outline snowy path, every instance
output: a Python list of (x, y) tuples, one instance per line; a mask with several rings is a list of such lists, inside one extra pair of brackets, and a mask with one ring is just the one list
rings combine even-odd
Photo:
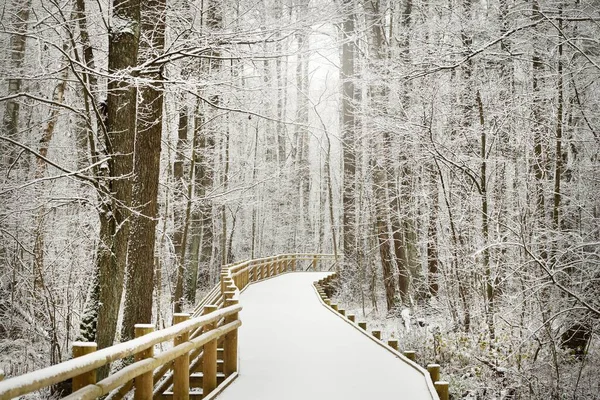
[(313, 282), (328, 274), (301, 272), (287, 274), (249, 286), (241, 296), (243, 309), (240, 314), (243, 324), (239, 333), (239, 377), (218, 396), (218, 400), (259, 400), (328, 399), (360, 400), (408, 399), (415, 400), (432, 399), (423, 375), (343, 321), (321, 304), (312, 286)]

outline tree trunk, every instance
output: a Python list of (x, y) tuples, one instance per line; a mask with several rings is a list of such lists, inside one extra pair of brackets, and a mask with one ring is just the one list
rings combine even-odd
[(388, 223), (387, 196), (385, 189), (385, 172), (381, 167), (375, 166), (374, 177), (374, 187), (375, 215), (377, 231), (377, 235), (383, 275), (383, 282), (385, 290), (387, 311), (390, 312), (395, 306), (395, 283), (393, 273), (393, 256), (391, 242), (389, 235)]
[(438, 264), (437, 241), (437, 223), (439, 208), (438, 203), (437, 174), (434, 166), (431, 164), (429, 173), (430, 177), (430, 189), (429, 196), (431, 196), (431, 201), (428, 225), (427, 254), (428, 279), (429, 294), (435, 298), (438, 294), (439, 289), (438, 276)]
[[(138, 130), (135, 140), (134, 167), (132, 206), (135, 211), (131, 216), (131, 225), (127, 258), (126, 291), (121, 336), (122, 341), (134, 338), (134, 325), (138, 323), (152, 323), (152, 306), (154, 283), (156, 228), (158, 209), (158, 187), (159, 183), (163, 109), (163, 86), (161, 73), (150, 73), (149, 77), (154, 85), (141, 88), (141, 103), (138, 108)], [(141, 10), (141, 29), (150, 38), (150, 42), (143, 41), (140, 43), (141, 61), (149, 60), (161, 54), (164, 48), (165, 36), (166, 0), (145, 0)]]
[[(563, 53), (563, 41), (561, 35), (558, 46), (558, 52), (557, 73), (558, 77), (557, 88), (558, 95), (556, 117), (555, 160), (554, 183), (553, 208), (553, 222), (555, 230), (561, 230), (561, 220), (560, 216), (561, 198), (562, 155), (563, 119), (564, 100), (563, 87), (563, 63), (562, 59)], [(562, 32), (563, 21), (562, 18), (562, 6), (559, 4), (558, 15), (559, 13), (558, 26), (559, 32)]]
[[(17, 0), (12, 7), (16, 8), (14, 14), (15, 16), (10, 29), (14, 32), (10, 37), (10, 60), (9, 65), (12, 76), (8, 80), (8, 96), (16, 94), (22, 91), (21, 69), (25, 58), (26, 35), (31, 6), (31, 0)], [(6, 136), (12, 139), (17, 139), (18, 133), (20, 104), (18, 99), (10, 99), (6, 101), (6, 107), (2, 122), (2, 130)], [(3, 161), (3, 165), (9, 167), (15, 160), (16, 155), (14, 151), (8, 150), (7, 153), (2, 154)]]
[[(129, 82), (120, 77), (128, 69), (137, 65), (140, 23), (140, 0), (113, 0), (113, 20), (124, 24), (115, 27), (109, 38), (108, 69), (112, 77), (108, 82), (107, 105), (107, 138), (106, 149), (111, 158), (109, 162), (110, 179), (109, 190), (112, 196), (104, 199), (101, 223), (110, 230), (106, 232), (101, 245), (109, 247), (101, 250), (103, 254), (98, 259), (100, 289), (97, 340), (98, 348), (104, 348), (112, 345), (115, 336), (121, 300), (129, 234), (128, 210), (131, 202), (131, 176), (133, 168), (133, 149), (135, 133), (136, 97), (136, 90)], [(99, 370), (99, 380), (107, 375), (109, 365)]]
[(487, 177), (487, 140), (483, 104), (479, 90), (476, 91), (476, 101), (478, 106), (481, 137), (480, 144), (480, 183), (482, 230), (483, 242), (482, 259), (484, 271), (485, 283), (486, 311), (486, 320), (488, 327), (491, 341), (495, 340), (495, 326), (494, 322), (495, 304), (495, 298), (494, 283), (490, 263), (490, 251), (488, 246), (489, 240), (489, 230), (488, 197), (487, 190), (488, 186)]
[(355, 25), (354, 2), (350, 0), (346, 0), (342, 2), (344, 9), (344, 18), (342, 32), (342, 66), (341, 70), (342, 90), (341, 124), (342, 134), (343, 168), (343, 192), (342, 196), (343, 210), (342, 231), (344, 259), (345, 265), (353, 265), (357, 262), (356, 219), (355, 191), (356, 187), (356, 161), (355, 108), (354, 62), (355, 56), (355, 45), (354, 41)]
[(181, 258), (182, 249), (187, 245), (184, 242), (184, 234), (186, 221), (185, 214), (181, 211), (185, 188), (183, 183), (184, 173), (184, 155), (188, 137), (188, 121), (187, 108), (184, 108), (179, 114), (178, 137), (176, 158), (173, 167), (174, 193), (174, 204), (173, 208), (175, 227), (175, 231), (173, 235), (174, 255), (176, 270), (176, 275), (175, 288), (173, 296), (174, 312), (178, 313), (182, 312), (183, 304), (183, 281), (185, 265), (186, 260)]

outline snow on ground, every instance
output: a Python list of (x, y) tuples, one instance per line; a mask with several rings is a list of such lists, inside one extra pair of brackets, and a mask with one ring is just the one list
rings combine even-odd
[(324, 277), (327, 273), (300, 272), (287, 274), (252, 285), (241, 295), (241, 303), (244, 307), (240, 315), (243, 323), (239, 333), (239, 377), (217, 399), (222, 400), (252, 399), (261, 400), (328, 399), (360, 400), (371, 399), (409, 399), (413, 400), (432, 399), (422, 374), (374, 342), (333, 314), (321, 304), (312, 286), (313, 282)]

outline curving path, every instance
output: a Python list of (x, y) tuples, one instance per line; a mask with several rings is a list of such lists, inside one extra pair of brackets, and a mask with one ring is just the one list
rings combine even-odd
[(240, 315), (243, 324), (239, 332), (239, 377), (218, 396), (219, 400), (259, 400), (328, 399), (360, 400), (409, 399), (413, 400), (438, 399), (431, 395), (423, 375), (405, 362), (371, 340), (323, 306), (311, 283), (329, 274), (317, 272), (299, 272), (286, 274), (251, 285), (241, 294), (241, 303), (244, 308)]

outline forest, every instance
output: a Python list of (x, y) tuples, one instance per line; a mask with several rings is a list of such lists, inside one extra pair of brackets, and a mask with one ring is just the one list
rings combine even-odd
[(281, 253), (330, 253), (339, 258), (340, 280), (336, 300), (417, 351), (420, 356), (441, 363), (450, 379), (452, 399), (591, 399), (599, 397), (600, 335), (600, 0), (3, 0), (0, 9), (0, 368), (8, 378), (69, 359), (73, 340), (96, 341), (100, 349), (132, 338), (135, 322), (169, 326), (172, 313), (190, 309), (219, 278), (222, 264)]

